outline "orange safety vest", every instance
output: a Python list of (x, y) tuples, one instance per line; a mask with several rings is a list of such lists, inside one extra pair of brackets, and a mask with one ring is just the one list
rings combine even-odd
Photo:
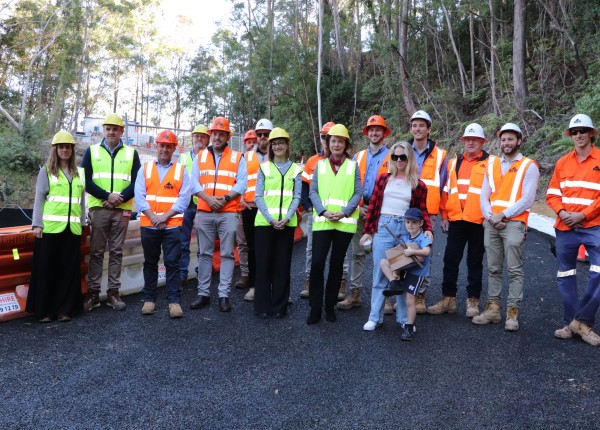
[[(240, 152), (231, 150), (228, 145), (222, 153), (218, 167), (215, 164), (215, 156), (207, 149), (201, 151), (196, 158), (198, 163), (200, 175), (200, 183), (205, 193), (217, 197), (223, 197), (230, 192), (237, 181), (237, 173), (242, 155)], [(239, 212), (240, 208), (240, 195), (224, 205), (224, 207), (218, 212)], [(198, 205), (198, 210), (202, 211), (211, 212), (212, 210), (202, 198), (199, 198)]]
[(305, 165), (304, 170), (302, 174), (302, 181), (310, 185), (312, 182), (314, 171), (317, 165), (318, 161), (324, 158), (322, 154), (317, 154), (310, 157), (307, 161)]
[[(152, 211), (157, 215), (161, 215), (170, 210), (179, 197), (179, 194), (183, 184), (184, 165), (180, 163), (175, 163), (174, 162), (161, 183), (155, 161), (148, 161), (144, 167), (146, 191), (146, 199)], [(166, 227), (172, 227), (181, 226), (183, 222), (183, 214), (179, 213), (170, 218), (166, 222)], [(153, 227), (152, 223), (149, 218), (142, 213), (140, 219), (140, 227)]]
[[(468, 179), (458, 178), (458, 172), (456, 172), (457, 158), (452, 159), (448, 166), (448, 179), (443, 191), (444, 195), (442, 199), (442, 218), (451, 221), (458, 221), (462, 220), (478, 224), (482, 224), (484, 219), (480, 205), (480, 197), (482, 185), (487, 168), (489, 162), (493, 162), (493, 157), (484, 152), (484, 154), (476, 163), (472, 168), (470, 178)], [(459, 184), (462, 188), (468, 186), (466, 193), (459, 193)]]
[(254, 202), (255, 198), (255, 193), (258, 171), (260, 167), (260, 163), (257, 156), (256, 151), (248, 151), (245, 155), (246, 162), (247, 166), (247, 187), (245, 193), (243, 194), (243, 198), (245, 202)]
[[(368, 148), (361, 151), (356, 154), (356, 159), (359, 169), (361, 177), (361, 181), (364, 186), (364, 182), (367, 169), (367, 152), (370, 149)], [(390, 157), (391, 153), (388, 151), (377, 173), (377, 177), (378, 176), (384, 173), (389, 173), (389, 169)]]
[(428, 190), (426, 202), (427, 208), (429, 215), (437, 215), (439, 211), (441, 191), (441, 187), (440, 170), (443, 162), (446, 157), (446, 151), (438, 148), (436, 144), (425, 160), (422, 167), (420, 179), (424, 182)]
[[(523, 181), (528, 168), (534, 161), (528, 158), (523, 157), (512, 165), (502, 177), (501, 165), (501, 161), (499, 157), (495, 157), (488, 162), (488, 167), (487, 171), (489, 184), (491, 189), (490, 202), (491, 203), (492, 213), (500, 213), (505, 209), (513, 205), (521, 198)], [(527, 226), (530, 209), (509, 219), (515, 221), (523, 221)]]

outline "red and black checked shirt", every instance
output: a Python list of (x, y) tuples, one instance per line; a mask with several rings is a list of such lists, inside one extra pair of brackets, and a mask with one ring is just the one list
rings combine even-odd
[[(387, 184), (390, 173), (384, 173), (379, 176), (375, 185), (373, 193), (370, 200), (368, 209), (365, 220), (363, 234), (375, 234), (377, 231), (385, 189)], [(424, 218), (423, 231), (432, 231), (431, 221), (426, 206), (427, 190), (426, 186), (420, 179), (417, 187), (412, 190), (410, 203), (409, 207), (414, 207), (419, 209), (423, 212)]]

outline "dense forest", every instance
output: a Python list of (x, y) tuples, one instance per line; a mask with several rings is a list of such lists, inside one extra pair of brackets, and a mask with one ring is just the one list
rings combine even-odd
[[(238, 132), (252, 128), (258, 118), (268, 117), (291, 134), (294, 158), (315, 153), (320, 124), (330, 120), (348, 125), (358, 149), (367, 145), (359, 132), (370, 115), (383, 114), (393, 132), (389, 140), (408, 138), (408, 117), (417, 109), (426, 109), (433, 117), (433, 137), (452, 153), (457, 152), (457, 138), (469, 122), (480, 122), (490, 137), (507, 120), (521, 124), (527, 140), (523, 151), (538, 160), (544, 173), (571, 144), (561, 134), (574, 112), (587, 113), (600, 124), (600, 0), (231, 0), (233, 7), (227, 26), (215, 31), (211, 44), (189, 51), (160, 35), (161, 17), (157, 12), (161, 0), (2, 0), (0, 10), (0, 201), (18, 202), (26, 197), (23, 189), (44, 159), (40, 144), (60, 128), (73, 131), (84, 116), (107, 114), (103, 105), (139, 123), (186, 129), (220, 115), (228, 116)], [(182, 9), (180, 19), (182, 28), (189, 24)]]

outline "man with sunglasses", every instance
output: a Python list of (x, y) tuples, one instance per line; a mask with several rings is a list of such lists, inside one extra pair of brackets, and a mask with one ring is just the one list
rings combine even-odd
[[(556, 239), (556, 255), (558, 264), (557, 283), (563, 300), (564, 310), (564, 327), (555, 331), (554, 336), (561, 339), (566, 339), (578, 335), (586, 342), (594, 346), (600, 346), (600, 337), (592, 330), (600, 301), (600, 152), (593, 144), (598, 133), (589, 116), (582, 114), (573, 116), (564, 134), (573, 140), (574, 149), (557, 161), (547, 192), (546, 202), (558, 215), (555, 225)], [(579, 301), (577, 283), (576, 262), (579, 246), (584, 245), (589, 255), (590, 263), (589, 279), (583, 297)]]

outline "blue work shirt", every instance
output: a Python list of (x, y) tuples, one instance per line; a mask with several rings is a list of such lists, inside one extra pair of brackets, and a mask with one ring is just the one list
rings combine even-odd
[[(366, 171), (363, 183), (363, 195), (368, 201), (371, 198), (378, 174), (379, 170), (385, 159), (389, 151), (389, 149), (384, 145), (374, 155), (371, 151), (369, 146), (367, 149)], [(356, 154), (353, 159), (356, 160)]]
[[(415, 237), (411, 238), (409, 234), (402, 235), (401, 239), (406, 243), (412, 242), (418, 244), (421, 250), (428, 246), (431, 246), (432, 244), (431, 240), (427, 238), (424, 234), (423, 230)], [(408, 272), (414, 275), (421, 276), (429, 276), (430, 272), (430, 268), (431, 252), (430, 255), (426, 257), (422, 263), (423, 267), (417, 265), (412, 267), (408, 269)]]

